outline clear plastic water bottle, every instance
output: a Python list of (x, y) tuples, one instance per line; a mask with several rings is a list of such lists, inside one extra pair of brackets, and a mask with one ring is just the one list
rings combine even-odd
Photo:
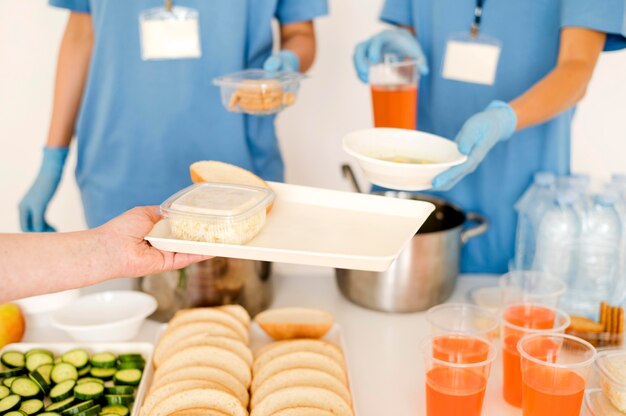
[(583, 233), (577, 256), (575, 277), (570, 283), (569, 287), (571, 308), (576, 312), (591, 316), (595, 315), (599, 301), (620, 302), (623, 289), (621, 278), (621, 262), (620, 258), (622, 231), (621, 221), (616, 208), (617, 199), (615, 194), (606, 192), (592, 197), (590, 206), (585, 219)]
[(574, 255), (574, 247), (580, 236), (581, 228), (579, 216), (574, 207), (578, 200), (578, 195), (570, 190), (559, 190), (539, 224), (537, 235), (536, 252), (533, 263), (533, 269), (547, 272), (568, 283), (571, 277)]
[(520, 199), (516, 205), (518, 213), (518, 220), (516, 238), (516, 247), (514, 264), (516, 269), (525, 270), (532, 269), (536, 248), (537, 230), (542, 217), (549, 206), (551, 202), (551, 194), (555, 186), (556, 176), (550, 172), (539, 172), (534, 175), (534, 179), (533, 183)]
[(609, 189), (615, 193), (618, 199), (617, 200), (616, 208), (621, 219), (622, 239), (620, 247), (620, 281), (623, 286), (623, 290), (620, 303), (626, 303), (626, 225), (626, 174), (613, 174), (609, 188)]

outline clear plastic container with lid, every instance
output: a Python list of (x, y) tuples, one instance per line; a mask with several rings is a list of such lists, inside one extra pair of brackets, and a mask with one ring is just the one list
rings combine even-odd
[(626, 350), (607, 350), (599, 354), (595, 364), (596, 370), (603, 392), (616, 409), (622, 412), (626, 413)]
[(265, 224), (267, 207), (273, 203), (275, 196), (270, 189), (240, 185), (208, 183), (202, 183), (193, 185), (180, 191), (161, 204), (161, 212), (169, 221), (172, 234), (175, 238), (194, 241), (229, 244), (243, 244), (253, 239), (260, 231)]
[(268, 115), (276, 113), (295, 103), (300, 83), (306, 77), (300, 73), (281, 71), (276, 72), (255, 69), (238, 72), (214, 79), (213, 83), (221, 88), (222, 103), (227, 110), (233, 112), (239, 112), (256, 115)]

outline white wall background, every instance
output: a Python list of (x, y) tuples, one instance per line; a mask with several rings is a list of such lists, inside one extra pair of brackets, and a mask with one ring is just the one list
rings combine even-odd
[[(317, 62), (310, 74), (311, 78), (304, 83), (298, 105), (284, 113), (279, 119), (279, 131), (287, 166), (288, 180), (293, 183), (349, 190), (348, 184), (341, 178), (339, 165), (348, 158), (341, 152), (340, 139), (346, 132), (371, 125), (369, 94), (366, 87), (358, 82), (352, 69), (351, 58), (353, 45), (383, 27), (376, 22), (383, 0), (331, 0), (331, 16), (317, 23), (319, 52)], [(14, 232), (19, 230), (17, 204), (37, 173), (50, 117), (56, 56), (66, 19), (66, 12), (48, 7), (45, 0), (0, 0), (0, 122), (0, 232)], [(573, 166), (575, 170), (588, 172), (599, 178), (604, 178), (614, 171), (626, 171), (626, 52), (603, 54), (586, 98), (580, 106), (575, 123)], [(49, 210), (48, 217), (51, 223), (64, 231), (75, 230), (84, 227), (80, 200), (73, 177), (74, 159), (73, 153), (67, 165), (62, 185)]]

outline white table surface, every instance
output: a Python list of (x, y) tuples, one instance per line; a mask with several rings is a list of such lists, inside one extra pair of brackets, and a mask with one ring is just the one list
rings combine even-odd
[[(425, 398), (423, 361), (419, 351), (420, 341), (429, 335), (430, 329), (423, 313), (403, 314), (390, 314), (371, 311), (352, 304), (343, 298), (336, 286), (333, 271), (329, 269), (284, 265), (275, 266), (274, 280), (275, 292), (274, 307), (291, 306), (304, 306), (322, 308), (331, 311), (344, 330), (347, 346), (346, 352), (356, 408), (358, 416), (425, 416)], [(499, 356), (493, 365), (483, 409), (483, 416), (519, 416), (522, 412), (504, 402), (501, 395), (501, 362)], [(472, 287), (496, 284), (496, 276), (462, 276), (450, 301), (464, 302), (466, 294)], [(59, 342), (70, 340), (65, 334), (50, 327), (28, 329), (24, 342)], [(137, 341), (153, 341), (159, 324), (147, 320), (137, 337)]]

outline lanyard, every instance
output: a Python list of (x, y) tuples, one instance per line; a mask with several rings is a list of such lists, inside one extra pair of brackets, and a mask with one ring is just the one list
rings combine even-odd
[(483, 10), (483, 5), (486, 0), (476, 0), (476, 6), (474, 10), (474, 20), (471, 26), (470, 31), (471, 36), (474, 38), (478, 35), (479, 29), (480, 27)]

